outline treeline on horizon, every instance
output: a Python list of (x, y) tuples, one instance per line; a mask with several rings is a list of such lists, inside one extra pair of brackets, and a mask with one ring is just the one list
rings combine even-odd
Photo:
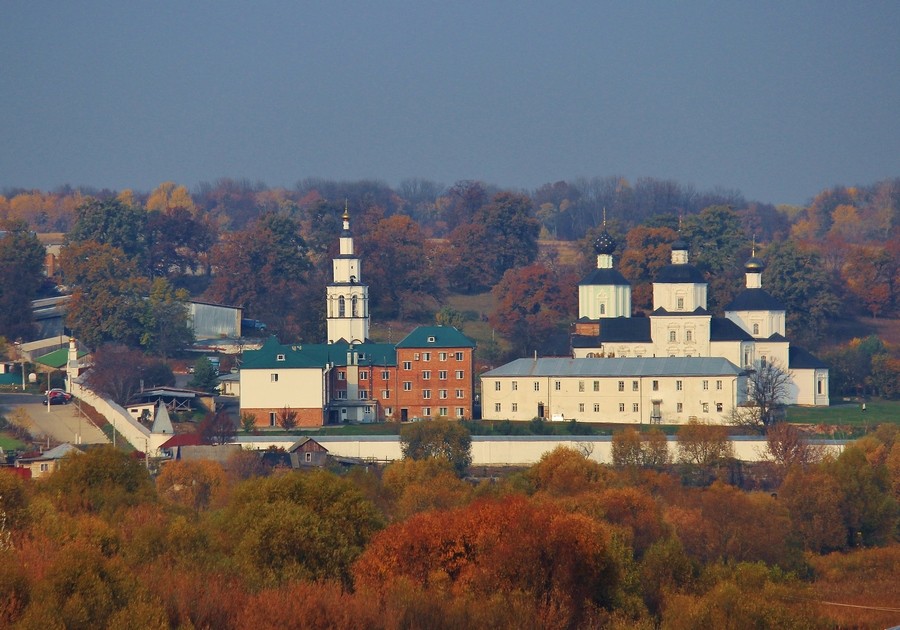
[[(761, 242), (788, 236), (793, 223), (805, 219), (814, 225), (802, 227), (806, 236), (825, 237), (834, 221), (846, 221), (849, 217), (830, 217), (837, 205), (853, 205), (869, 225), (872, 239), (890, 225), (900, 197), (900, 177), (864, 186), (835, 186), (819, 193), (805, 206), (772, 204), (764, 201), (748, 200), (738, 191), (719, 188), (704, 191), (674, 181), (643, 177), (632, 183), (619, 176), (607, 176), (549, 183), (532, 190), (505, 189), (476, 180), (463, 180), (449, 186), (425, 179), (405, 179), (395, 188), (376, 180), (345, 181), (311, 178), (298, 181), (294, 188), (270, 187), (261, 181), (226, 178), (198, 184), (192, 189), (166, 181), (151, 192), (65, 185), (46, 191), (8, 186), (0, 190), (0, 218), (24, 220), (38, 232), (67, 232), (76, 221), (76, 209), (86, 198), (109, 199), (123, 196), (149, 209), (189, 205), (216, 218), (218, 224), (230, 230), (242, 229), (263, 211), (282, 211), (301, 208), (321, 199), (342, 205), (346, 200), (353, 209), (379, 206), (387, 216), (404, 213), (417, 221), (428, 237), (444, 237), (465, 219), (466, 209), (470, 215), (474, 207), (500, 191), (523, 193), (532, 200), (533, 211), (550, 239), (580, 240), (588, 230), (600, 224), (604, 216), (628, 229), (659, 215), (691, 215), (713, 205), (726, 205), (759, 216), (748, 226)], [(867, 231), (866, 226), (860, 226), (859, 233)]]
[[(21, 230), (66, 233), (57, 280), (76, 295), (68, 327), (90, 344), (117, 343), (146, 348), (152, 335), (132, 322), (157, 320), (157, 334), (173, 320), (135, 313), (135, 301), (150, 295), (154, 282), (161, 307), (185, 295), (243, 307), (245, 317), (261, 320), (284, 341), (316, 342), (325, 337), (323, 287), (328, 283), (344, 210), (349, 211), (364, 282), (368, 283), (373, 322), (430, 322), (436, 319), (459, 326), (486, 319), (490, 338), (478, 340), (480, 357), (493, 364), (515, 356), (566, 354), (570, 322), (577, 318), (577, 283), (596, 264), (592, 243), (605, 227), (617, 241), (616, 266), (633, 285), (633, 314), (643, 316), (652, 309), (651, 284), (659, 268), (668, 264), (673, 241), (687, 240), (692, 261), (709, 281), (709, 310), (717, 314), (744, 286), (744, 263), (753, 253), (764, 260), (763, 287), (787, 306), (789, 340), (815, 352), (831, 352), (834, 325), (860, 316), (896, 318), (900, 309), (900, 177), (860, 187), (837, 186), (818, 193), (805, 208), (747, 201), (733, 190), (702, 192), (675, 182), (647, 178), (631, 183), (615, 176), (549, 184), (527, 193), (499, 189), (477, 181), (460, 181), (449, 187), (424, 180), (407, 180), (394, 189), (377, 181), (302, 180), (292, 190), (227, 179), (201, 184), (193, 191), (168, 181), (149, 193), (62, 188), (52, 192), (8, 190), (0, 198), (0, 220)], [(834, 393), (858, 392), (871, 375), (841, 356)], [(456, 312), (447, 306), (448, 296), (489, 294), (492, 307), (488, 312)], [(0, 334), (14, 340), (28, 320), (25, 308), (6, 325), (0, 320)], [(101, 259), (117, 270), (115, 285), (95, 289)], [(898, 361), (896, 348), (882, 341), (879, 352)], [(898, 364), (879, 382), (896, 383)], [(900, 390), (896, 384), (881, 388), (888, 397)]]

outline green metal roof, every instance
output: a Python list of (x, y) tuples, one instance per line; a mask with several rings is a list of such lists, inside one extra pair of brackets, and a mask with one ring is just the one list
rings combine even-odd
[[(61, 348), (34, 360), (36, 363), (56, 369), (60, 369), (66, 366), (68, 359), (68, 348)], [(86, 351), (77, 351), (77, 358), (82, 358), (88, 354)]]
[(357, 366), (396, 366), (396, 352), (394, 347), (390, 344), (368, 342), (359, 344), (350, 344), (343, 341), (331, 344), (282, 344), (274, 337), (270, 337), (259, 350), (248, 350), (243, 353), (242, 369), (303, 368), (323, 368), (329, 365), (344, 366), (348, 364), (348, 352), (352, 348), (357, 355)]
[(419, 326), (412, 331), (401, 341), (397, 344), (396, 348), (428, 348), (432, 347), (443, 348), (469, 347), (474, 348), (476, 344), (473, 340), (469, 338), (453, 326)]

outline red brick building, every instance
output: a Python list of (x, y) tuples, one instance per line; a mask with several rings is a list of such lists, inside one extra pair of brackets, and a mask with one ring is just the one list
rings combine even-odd
[(472, 418), (474, 401), (474, 353), (475, 343), (454, 327), (436, 326), (423, 326), (415, 329), (396, 346), (398, 389), (396, 418), (402, 421), (418, 418)]

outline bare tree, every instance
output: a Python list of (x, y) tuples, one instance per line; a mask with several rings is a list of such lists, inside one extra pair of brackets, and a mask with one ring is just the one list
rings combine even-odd
[(298, 412), (286, 406), (277, 413), (276, 420), (279, 426), (285, 430), (291, 430), (297, 427)]
[(792, 373), (785, 370), (776, 362), (766, 362), (753, 371), (748, 380), (748, 403), (732, 408), (729, 419), (732, 424), (760, 430), (764, 430), (773, 425), (782, 418), (784, 406), (789, 397), (792, 380)]
[(226, 444), (235, 440), (237, 430), (234, 421), (228, 414), (226, 410), (222, 409), (214, 413), (208, 413), (200, 423), (198, 430), (206, 444), (219, 445)]
[(111, 398), (120, 405), (126, 405), (134, 394), (140, 389), (142, 374), (142, 368), (146, 362), (145, 356), (140, 351), (131, 349), (126, 346), (117, 344), (108, 344), (100, 347), (95, 353), (92, 367), (86, 376), (87, 385), (92, 389)]
[(785, 422), (779, 422), (767, 428), (766, 437), (766, 444), (765, 454), (768, 459), (785, 470), (797, 465), (804, 466), (820, 461), (824, 455), (824, 449), (820, 446), (810, 444), (801, 431), (795, 426)]

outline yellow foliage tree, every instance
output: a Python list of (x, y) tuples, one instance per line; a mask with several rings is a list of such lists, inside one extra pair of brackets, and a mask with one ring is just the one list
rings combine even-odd
[(199, 461), (177, 461), (166, 464), (156, 481), (157, 489), (161, 496), (175, 503), (198, 510), (205, 509), (218, 498), (226, 487), (226, 475), (223, 469), (218, 463), (207, 460)]
[(184, 208), (189, 210), (192, 214), (197, 211), (194, 203), (187, 188), (182, 185), (178, 185), (173, 182), (164, 182), (157, 187), (150, 195), (145, 206), (148, 211), (155, 211), (164, 212), (176, 208)]

